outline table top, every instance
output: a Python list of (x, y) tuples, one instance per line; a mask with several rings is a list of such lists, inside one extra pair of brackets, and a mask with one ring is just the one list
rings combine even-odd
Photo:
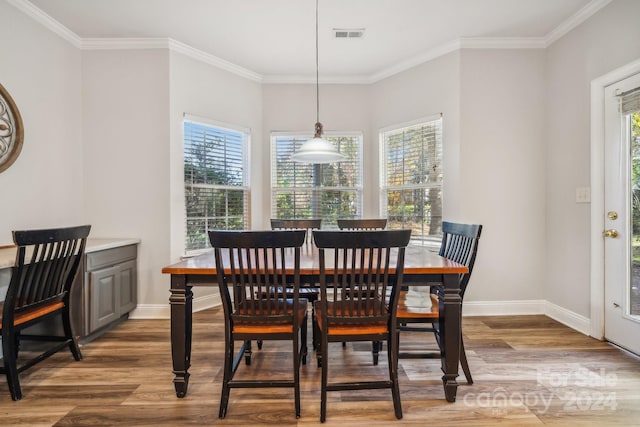
[[(425, 247), (413, 246), (407, 246), (405, 254), (404, 275), (447, 274), (463, 274), (469, 272), (467, 267), (443, 257)], [(203, 254), (189, 258), (163, 268), (161, 273), (170, 274), (211, 275), (216, 273), (216, 267), (212, 250)], [(318, 250), (314, 245), (302, 245), (300, 267), (301, 275), (316, 275), (320, 274)]]

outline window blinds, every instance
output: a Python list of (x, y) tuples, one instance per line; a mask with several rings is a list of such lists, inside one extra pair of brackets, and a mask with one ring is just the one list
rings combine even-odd
[(248, 137), (245, 133), (190, 121), (184, 121), (184, 168), (186, 223), (186, 251), (206, 248), (209, 246), (208, 231), (216, 229), (248, 229), (249, 195), (245, 166), (246, 142)]
[(336, 218), (354, 218), (361, 217), (362, 205), (361, 136), (325, 136), (325, 138), (337, 146), (339, 151), (348, 159), (342, 162), (326, 164), (312, 164), (293, 162), (290, 158), (310, 136), (298, 135), (294, 136), (282, 135), (275, 135), (272, 139), (272, 218), (297, 219), (323, 218), (323, 227), (336, 225)]
[(381, 132), (383, 148), (382, 165), (383, 169), (382, 200), (388, 218), (389, 228), (412, 228), (412, 243), (417, 244), (426, 244), (441, 234), (442, 208), (442, 182), (443, 178), (442, 159), (442, 118)]
[(620, 98), (620, 112), (623, 114), (629, 114), (640, 110), (640, 87), (638, 87), (618, 95)]
[(442, 145), (440, 141), (442, 136), (441, 119), (384, 133), (385, 154), (387, 186), (391, 187), (419, 185), (427, 183), (436, 183), (442, 181), (442, 170), (441, 166), (442, 152)]

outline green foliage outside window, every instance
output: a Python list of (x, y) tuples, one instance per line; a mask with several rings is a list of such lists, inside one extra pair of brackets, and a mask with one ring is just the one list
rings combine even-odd
[(412, 241), (416, 243), (436, 240), (442, 232), (442, 119), (387, 131), (382, 134), (384, 147), (384, 163), (386, 180), (382, 185), (388, 219), (388, 228), (393, 229), (408, 228), (412, 229)]
[(276, 136), (274, 142), (275, 161), (273, 174), (273, 205), (272, 218), (302, 219), (323, 218), (323, 227), (335, 227), (337, 218), (361, 218), (361, 154), (361, 138), (357, 136), (324, 137), (338, 147), (339, 151), (347, 157), (347, 161), (327, 164), (315, 164), (297, 163), (290, 160), (290, 156), (297, 150), (308, 137)]
[(186, 250), (190, 251), (209, 247), (208, 230), (240, 230), (248, 227), (248, 189), (245, 185), (246, 177), (244, 166), (245, 141), (246, 135), (240, 132), (188, 121), (184, 122), (184, 165), (186, 224)]

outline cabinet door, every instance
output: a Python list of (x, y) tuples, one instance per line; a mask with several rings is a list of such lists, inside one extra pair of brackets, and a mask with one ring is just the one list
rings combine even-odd
[(137, 304), (137, 280), (136, 276), (137, 272), (136, 265), (136, 260), (125, 262), (118, 265), (120, 282), (120, 290), (119, 295), (120, 299), (119, 306), (119, 315), (121, 316), (135, 308)]
[(94, 271), (89, 273), (91, 300), (91, 309), (90, 330), (93, 331), (114, 321), (119, 318), (119, 294), (120, 270), (119, 266), (111, 267)]

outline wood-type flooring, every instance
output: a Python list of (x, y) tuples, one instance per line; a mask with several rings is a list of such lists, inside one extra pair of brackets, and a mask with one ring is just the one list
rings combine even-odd
[[(475, 382), (469, 386), (461, 375), (456, 403), (445, 402), (441, 381), (440, 361), (436, 359), (401, 359), (399, 370), (404, 419), (395, 420), (390, 392), (386, 390), (329, 392), (326, 426), (543, 426), (640, 426), (640, 360), (612, 346), (578, 333), (545, 316), (463, 317), (463, 329), (469, 362)], [(24, 398), (17, 402), (11, 401), (5, 378), (0, 378), (0, 426), (201, 426), (218, 425), (241, 426), (319, 426), (320, 390), (320, 372), (312, 352), (306, 366), (301, 367), (302, 417), (295, 419), (292, 389), (232, 389), (227, 418), (221, 420), (217, 418), (222, 376), (223, 322), (221, 309), (213, 308), (194, 314), (194, 325), (191, 376), (187, 397), (176, 398), (172, 382), (169, 320), (127, 320), (98, 339), (83, 346), (84, 361), (74, 362), (70, 352), (62, 351), (20, 375)], [(344, 348), (338, 343), (330, 348), (329, 375), (348, 377), (371, 375), (387, 376), (386, 357), (381, 354), (379, 367), (371, 366), (370, 343), (350, 343)], [(255, 349), (251, 367), (241, 364), (237, 375), (258, 376), (288, 376), (291, 371), (290, 343), (266, 341), (262, 350)], [(432, 334), (412, 333), (402, 334), (402, 349), (433, 343)]]

